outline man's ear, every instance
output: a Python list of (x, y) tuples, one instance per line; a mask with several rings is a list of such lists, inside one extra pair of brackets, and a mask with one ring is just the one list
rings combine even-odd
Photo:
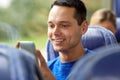
[(87, 32), (88, 26), (88, 21), (86, 20), (84, 20), (81, 25), (81, 33), (84, 34)]

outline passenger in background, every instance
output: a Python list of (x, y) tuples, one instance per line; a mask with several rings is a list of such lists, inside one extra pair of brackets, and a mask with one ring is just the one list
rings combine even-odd
[(115, 34), (116, 32), (116, 15), (112, 12), (114, 11), (107, 9), (104, 8), (100, 9), (94, 12), (92, 16), (91, 17), (90, 22), (90, 26), (101, 26), (106, 28), (111, 31)]

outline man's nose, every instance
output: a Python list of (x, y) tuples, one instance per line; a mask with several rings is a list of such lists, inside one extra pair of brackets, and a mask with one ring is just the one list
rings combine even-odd
[(61, 29), (57, 26), (56, 26), (53, 31), (53, 34), (56, 35), (60, 35), (61, 33)]

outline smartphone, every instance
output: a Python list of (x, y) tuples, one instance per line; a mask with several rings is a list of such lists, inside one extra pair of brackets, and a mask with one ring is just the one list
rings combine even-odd
[(35, 56), (36, 60), (36, 62), (38, 62), (36, 54), (36, 50), (35, 43), (32, 41), (19, 41), (19, 45), (20, 43), (19, 48), (19, 49), (23, 49), (29, 52)]

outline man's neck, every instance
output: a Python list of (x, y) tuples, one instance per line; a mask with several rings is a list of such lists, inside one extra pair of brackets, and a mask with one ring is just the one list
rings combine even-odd
[(85, 50), (82, 46), (81, 48), (67, 51), (66, 53), (59, 52), (61, 62), (72, 62), (77, 60), (82, 56), (85, 54)]

